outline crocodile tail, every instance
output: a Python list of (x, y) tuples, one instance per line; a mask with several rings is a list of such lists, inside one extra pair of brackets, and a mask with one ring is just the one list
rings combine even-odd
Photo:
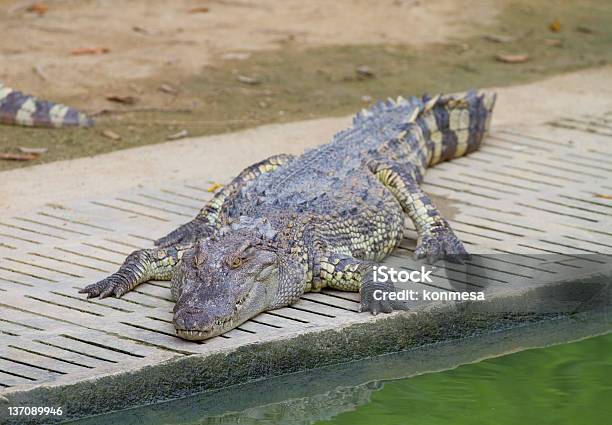
[(421, 129), (426, 140), (428, 154), (427, 163), (431, 166), (443, 161), (463, 156), (478, 149), (485, 134), (489, 128), (492, 112), (496, 99), (496, 94), (492, 92), (474, 90), (458, 94), (430, 96), (425, 95), (422, 99), (423, 105), (412, 118)]
[(26, 95), (21, 92), (9, 88), (0, 83), (0, 124), (10, 124), (33, 127), (73, 127), (77, 126), (84, 127), (89, 127), (93, 125), (93, 120), (86, 115), (70, 107), (38, 99), (32, 96)]

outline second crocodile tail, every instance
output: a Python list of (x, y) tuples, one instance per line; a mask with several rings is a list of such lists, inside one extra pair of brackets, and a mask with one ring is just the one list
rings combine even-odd
[(86, 115), (73, 108), (64, 105), (41, 100), (10, 88), (0, 83), (0, 124), (8, 124), (35, 127), (57, 128), (62, 127), (89, 127), (94, 124), (93, 120)]

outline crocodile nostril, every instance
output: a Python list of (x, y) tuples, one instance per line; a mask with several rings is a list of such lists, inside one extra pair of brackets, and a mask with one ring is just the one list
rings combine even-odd
[(176, 311), (174, 315), (174, 323), (176, 328), (181, 329), (187, 330), (194, 329), (199, 329), (204, 327), (209, 323), (210, 319), (206, 313), (206, 310), (198, 308), (190, 307), (185, 307)]

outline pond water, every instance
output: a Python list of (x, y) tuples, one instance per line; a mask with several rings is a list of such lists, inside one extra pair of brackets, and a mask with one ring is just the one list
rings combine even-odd
[(385, 383), (382, 389), (373, 393), (369, 402), (357, 407), (353, 411), (342, 413), (320, 424), (483, 424), (607, 424), (612, 416), (612, 333), (578, 342), (538, 349), (533, 349), (448, 370)]
[(191, 424), (373, 424), (529, 424), (606, 424), (612, 415), (612, 334), (590, 337), (580, 341), (517, 351), (535, 345), (544, 336), (555, 342), (563, 339), (558, 328), (536, 328), (528, 334), (512, 332), (488, 338), (478, 338), (411, 352), (399, 353), (344, 365), (275, 378), (168, 402), (81, 420), (73, 423), (83, 425), (122, 424), (180, 425)]

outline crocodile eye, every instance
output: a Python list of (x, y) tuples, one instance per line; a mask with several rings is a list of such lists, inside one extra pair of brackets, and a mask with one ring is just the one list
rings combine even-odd
[(229, 265), (231, 269), (235, 269), (241, 266), (243, 261), (244, 260), (240, 257), (235, 257), (230, 261)]

